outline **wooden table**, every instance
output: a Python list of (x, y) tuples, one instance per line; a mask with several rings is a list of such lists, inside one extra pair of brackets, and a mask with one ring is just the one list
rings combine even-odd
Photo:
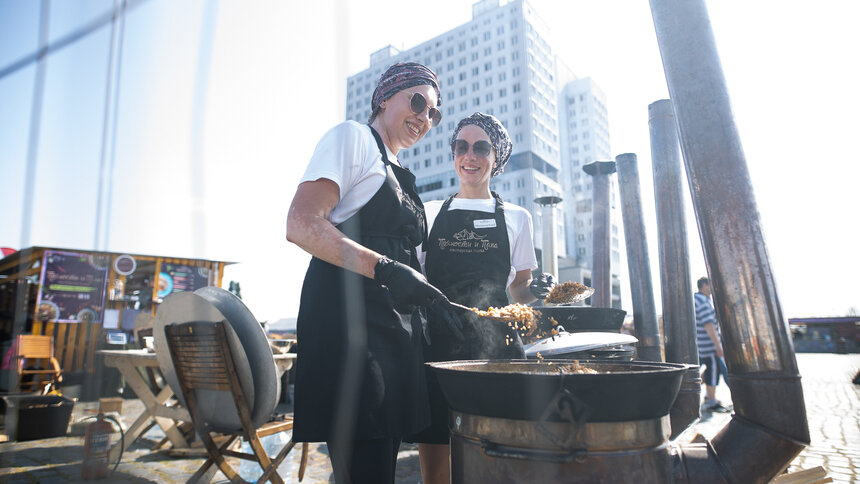
[[(146, 382), (138, 369), (159, 368), (156, 354), (144, 349), (138, 350), (101, 350), (97, 352), (104, 356), (105, 365), (117, 368), (125, 380), (144, 405), (145, 409), (125, 433), (124, 444), (122, 450), (124, 451), (148, 429), (153, 420), (164, 432), (174, 449), (188, 448), (188, 443), (177, 426), (182, 422), (192, 422), (188, 411), (171, 398), (174, 394), (170, 386), (166, 384), (155, 393)], [(274, 358), (279, 377), (291, 368), (296, 357), (293, 352), (283, 354), (275, 354)], [(117, 458), (120, 449), (118, 444), (111, 451), (111, 461)]]

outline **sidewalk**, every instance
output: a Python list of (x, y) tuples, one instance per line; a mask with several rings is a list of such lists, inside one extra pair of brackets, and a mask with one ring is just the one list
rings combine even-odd
[[(813, 354), (803, 353), (796, 356), (801, 374), (812, 443), (789, 465), (789, 472), (823, 466), (829, 475), (837, 483), (860, 483), (860, 387), (850, 382), (860, 367), (860, 355)], [(83, 438), (78, 435), (27, 442), (0, 443), (0, 483), (59, 483), (80, 482)], [(157, 427), (133, 444), (124, 455), (115, 473), (102, 483), (183, 483), (202, 463), (202, 458), (173, 458), (165, 451), (152, 452), (152, 448), (164, 435)], [(325, 444), (311, 444), (308, 468), (303, 483), (334, 483)], [(421, 483), (416, 445), (403, 444), (398, 458), (397, 482), (404, 484)], [(710, 439), (730, 420), (731, 414), (705, 413), (702, 419), (685, 432), (680, 438), (691, 437), (698, 433)], [(285, 482), (297, 482), (299, 452), (294, 451), (280, 467), (279, 472)], [(143, 408), (139, 400), (125, 400), (122, 421), (127, 428)], [(96, 408), (97, 402), (78, 402), (72, 420), (83, 417), (86, 408)], [(717, 390), (717, 397), (725, 403), (732, 401), (727, 387), (721, 383)], [(250, 479), (259, 474), (249, 463), (242, 466), (243, 477)], [(228, 482), (219, 472), (213, 482)], [(279, 411), (290, 410), (282, 406)], [(279, 439), (274, 435), (266, 439)]]

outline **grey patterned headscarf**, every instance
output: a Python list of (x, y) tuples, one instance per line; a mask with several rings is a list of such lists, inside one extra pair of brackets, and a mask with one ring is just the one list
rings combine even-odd
[(437, 96), (437, 106), (443, 104), (437, 75), (433, 70), (421, 64), (414, 62), (403, 62), (394, 64), (387, 69), (381, 76), (371, 98), (371, 115), (367, 122), (372, 123), (380, 111), (380, 106), (382, 102), (402, 90), (419, 85), (429, 85), (433, 87)]
[(461, 120), (454, 131), (450, 142), (453, 144), (462, 128), (468, 125), (473, 125), (477, 126), (486, 132), (490, 139), (494, 151), (496, 155), (496, 161), (491, 173), (493, 177), (502, 173), (506, 164), (510, 158), (512, 150), (512, 142), (506, 129), (502, 123), (492, 115), (477, 112)]

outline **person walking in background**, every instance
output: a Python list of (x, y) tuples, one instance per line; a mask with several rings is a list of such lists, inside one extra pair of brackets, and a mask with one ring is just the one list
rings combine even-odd
[(716, 387), (721, 376), (729, 384), (726, 365), (724, 361), (719, 326), (711, 299), (711, 289), (708, 277), (702, 277), (697, 282), (698, 291), (694, 295), (694, 300), (697, 334), (697, 344), (700, 364), (705, 366), (703, 380), (706, 390), (705, 400), (702, 406), (702, 411), (719, 412), (727, 412), (732, 411), (716, 399)]
[[(418, 63), (396, 63), (382, 74), (371, 99), (371, 114), (367, 125), (348, 120), (334, 127), (319, 141), (288, 211), (286, 239), (313, 255), (303, 283), (297, 323), (298, 349), (294, 398), (294, 439), (298, 442), (326, 442), (337, 483), (393, 483), (398, 450), (403, 437), (429, 425), (429, 417), (422, 349), (423, 325), (416, 308), (449, 303), (441, 291), (430, 285), (420, 271), (415, 247), (426, 240), (427, 229), (423, 205), (417, 193), (414, 175), (398, 163), (397, 154), (419, 142), (441, 120), (439, 80), (432, 70)], [(435, 313), (445, 315), (439, 307)]]

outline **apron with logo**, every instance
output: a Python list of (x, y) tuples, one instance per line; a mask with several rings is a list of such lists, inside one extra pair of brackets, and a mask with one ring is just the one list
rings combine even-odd
[[(342, 388), (352, 382), (344, 382), (347, 322), (354, 311), (363, 312), (367, 340), (357, 343), (363, 346), (358, 396), (353, 408), (356, 420), (354, 439), (397, 438), (427, 427), (429, 416), (422, 351), (422, 321), (414, 307), (396, 307), (388, 291), (375, 281), (313, 257), (304, 280), (297, 323), (297, 352), (294, 409), (294, 440), (299, 441), (325, 441), (331, 439)], [(348, 237), (381, 254), (420, 270), (414, 248), (425, 238), (426, 226), (423, 205), (417, 193), (414, 174), (390, 162), (379, 134), (371, 127), (388, 174), (386, 180), (366, 205), (337, 227)]]
[[(449, 210), (453, 197), (446, 200), (442, 206), (426, 243), (425, 271), (429, 282), (441, 290), (450, 300), (468, 306), (486, 310), (489, 306), (502, 307), (508, 304), (506, 289), (511, 267), (510, 258), (510, 245), (505, 220), (503, 203), (500, 197), (493, 191), (496, 207), (494, 214), (471, 210)], [(425, 350), (425, 358), (429, 361), (448, 361), (462, 359), (524, 358), (521, 340), (506, 324), (490, 321), (471, 314), (461, 315), (464, 328), (465, 342), (459, 342), (441, 325), (428, 320), (429, 345)]]

